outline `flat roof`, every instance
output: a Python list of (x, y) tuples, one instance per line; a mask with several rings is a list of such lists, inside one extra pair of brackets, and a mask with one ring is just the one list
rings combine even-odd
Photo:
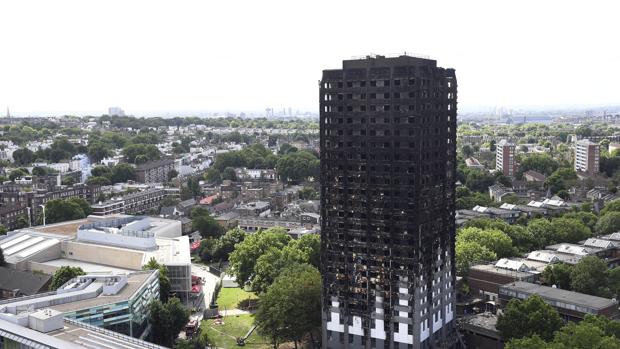
[(0, 247), (3, 251), (6, 262), (14, 264), (30, 257), (55, 245), (58, 245), (63, 237), (61, 235), (57, 238), (50, 235), (42, 234), (35, 231), (19, 231), (9, 236), (0, 240)]
[(117, 349), (121, 348), (125, 349), (160, 348), (165, 348), (158, 345), (120, 334), (115, 332), (86, 325), (78, 325), (74, 322), (69, 321), (65, 321), (65, 327), (61, 330), (53, 331), (49, 333), (50, 336), (70, 343), (75, 343), (80, 345), (80, 347), (90, 348)]
[(106, 273), (111, 272), (115, 274), (125, 274), (129, 273), (134, 272), (134, 270), (115, 267), (110, 266), (106, 265), (93, 263), (70, 259), (63, 258), (56, 259), (44, 262), (40, 262), (39, 264), (56, 267), (66, 266), (79, 267), (83, 270), (88, 274), (102, 273)]
[(524, 272), (496, 267), (494, 264), (478, 264), (476, 265), (470, 266), (470, 270), (472, 269), (477, 270), (499, 274), (504, 274), (508, 276), (517, 277), (529, 277), (535, 274), (528, 272)]
[(49, 308), (65, 313), (81, 310), (108, 304), (112, 304), (128, 300), (134, 295), (154, 272), (141, 272), (128, 275), (127, 283), (117, 294), (108, 296), (102, 294), (94, 298), (61, 304), (48, 307)]
[(77, 235), (77, 231), (79, 226), (89, 222), (88, 219), (82, 219), (78, 220), (70, 221), (60, 223), (45, 225), (47, 226), (39, 226), (31, 228), (32, 230), (40, 232), (50, 233), (62, 235), (69, 236), (73, 237)]
[(156, 238), (158, 249), (153, 251), (145, 251), (144, 258), (144, 263), (146, 263), (153, 257), (160, 263), (171, 265), (191, 264), (191, 259), (189, 241), (189, 236), (180, 236), (182, 237), (168, 238)]
[(482, 313), (463, 317), (462, 321), (471, 325), (485, 328), (489, 329), (496, 330), (497, 321), (498, 317), (494, 314), (487, 312)]
[[(55, 336), (39, 332), (30, 328), (21, 326), (5, 320), (0, 319), (0, 336), (10, 338), (18, 342), (33, 346), (37, 344), (42, 344), (46, 346), (46, 348), (81, 349), (85, 347), (72, 342), (68, 342), (60, 338), (55, 337)], [(65, 329), (56, 331), (57, 332), (63, 331)]]
[(559, 301), (570, 304), (581, 305), (591, 308), (598, 309), (604, 309), (614, 305), (617, 307), (618, 302), (606, 298), (598, 297), (576, 292), (525, 282), (517, 281), (501, 286), (500, 287), (500, 294), (502, 289), (512, 290), (530, 295), (536, 294), (546, 299)]

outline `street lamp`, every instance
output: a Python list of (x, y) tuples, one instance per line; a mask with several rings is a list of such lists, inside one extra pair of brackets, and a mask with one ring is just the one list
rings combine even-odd
[(40, 205), (38, 206), (42, 208), (43, 218), (43, 225), (45, 228), (46, 222), (45, 209), (45, 205)]
[(32, 225), (31, 208), (30, 206), (25, 207), (27, 208), (28, 218), (28, 226), (31, 227)]

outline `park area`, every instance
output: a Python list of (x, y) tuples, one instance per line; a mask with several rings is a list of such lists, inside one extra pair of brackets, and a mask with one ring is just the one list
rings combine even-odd
[[(222, 288), (217, 299), (220, 314), (224, 316), (219, 319), (212, 319), (204, 320), (201, 325), (203, 333), (207, 333), (207, 336), (211, 345), (219, 348), (237, 348), (237, 338), (245, 337), (254, 326), (254, 315), (247, 310), (248, 299), (250, 304), (254, 304), (258, 298), (254, 293), (245, 291), (239, 288)], [(245, 347), (254, 349), (271, 348), (269, 340), (261, 336), (254, 330), (249, 337), (245, 340)]]

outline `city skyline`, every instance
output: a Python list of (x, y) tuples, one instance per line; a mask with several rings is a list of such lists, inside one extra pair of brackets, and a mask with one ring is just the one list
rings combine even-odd
[[(341, 59), (370, 54), (419, 53), (438, 60), (439, 65), (459, 67), (461, 88), (459, 109), (468, 110), (490, 106), (567, 106), (618, 105), (613, 83), (619, 79), (620, 49), (610, 44), (614, 40), (613, 16), (617, 7), (611, 2), (599, 3), (595, 6), (582, 7), (577, 3), (555, 2), (536, 3), (535, 9), (522, 3), (500, 4), (489, 2), (462, 3), (452, 2), (449, 6), (395, 1), (390, 7), (360, 6), (341, 3), (314, 2), (305, 4), (268, 3), (237, 5), (189, 2), (173, 7), (161, 2), (113, 2), (87, 3), (64, 1), (52, 3), (2, 3), (0, 10), (7, 15), (0, 25), (5, 53), (0, 58), (0, 107), (9, 107), (15, 116), (50, 114), (102, 114), (111, 106), (120, 106), (130, 114), (224, 111), (263, 111), (267, 107), (316, 112), (317, 85), (322, 67), (338, 64)], [(334, 20), (320, 14), (325, 10), (350, 14)], [(272, 75), (276, 71), (296, 71), (292, 74)], [(442, 13), (439, 20), (427, 13)]]

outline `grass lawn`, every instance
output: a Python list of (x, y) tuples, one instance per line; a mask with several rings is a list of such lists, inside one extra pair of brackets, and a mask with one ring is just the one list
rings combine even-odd
[[(230, 316), (223, 318), (224, 324), (222, 325), (214, 325), (214, 319), (204, 320), (201, 325), (203, 333), (207, 333), (207, 336), (211, 345), (221, 348), (238, 348), (235, 337), (244, 337), (246, 334), (253, 325), (254, 321), (253, 315), (240, 315), (238, 316)], [(258, 335), (255, 331), (246, 341), (245, 348), (260, 349), (272, 348), (268, 340)]]
[(240, 288), (221, 288), (216, 302), (217, 302), (220, 312), (225, 310), (229, 310), (238, 308), (238, 303), (249, 298), (252, 299), (257, 299), (258, 297), (252, 292), (247, 292)]

